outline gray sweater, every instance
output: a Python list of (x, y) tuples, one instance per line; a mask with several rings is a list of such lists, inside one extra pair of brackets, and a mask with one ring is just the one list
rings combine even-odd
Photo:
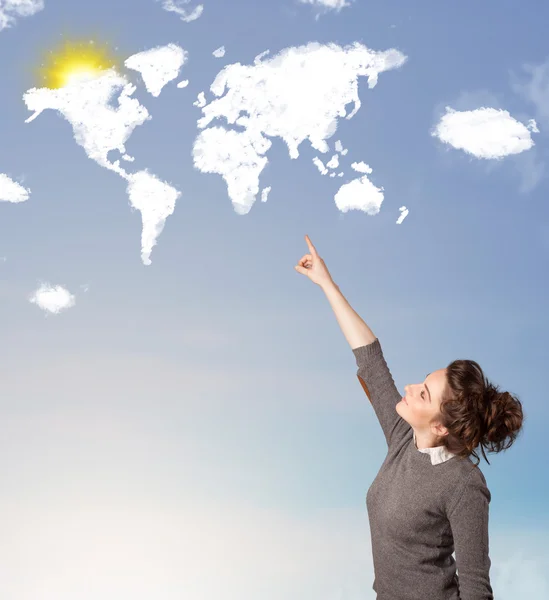
[(401, 398), (383, 355), (380, 343), (377, 338), (373, 343), (353, 349), (358, 367), (357, 376), (373, 407), (387, 441), (388, 453), (366, 496), (366, 502), (370, 525), (375, 576), (373, 587), (379, 600), (494, 600), (489, 577), (490, 565), (488, 531), (489, 504), (491, 497), (481, 470), (468, 458), (464, 459), (445, 452), (440, 447), (427, 452), (418, 450), (412, 428), (398, 414), (395, 407)]

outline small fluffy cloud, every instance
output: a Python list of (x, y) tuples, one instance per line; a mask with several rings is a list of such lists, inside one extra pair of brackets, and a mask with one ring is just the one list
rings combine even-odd
[(328, 173), (328, 169), (326, 168), (324, 164), (318, 157), (314, 157), (312, 160), (315, 165), (318, 169), (319, 171), (322, 175), (326, 175)]
[(271, 186), (269, 186), (262, 190), (261, 199), (262, 202), (267, 202), (271, 189), (272, 189)]
[(29, 298), (30, 302), (37, 305), (40, 308), (50, 313), (57, 314), (75, 305), (75, 296), (69, 292), (66, 288), (58, 285), (54, 287), (44, 282)]
[(14, 25), (18, 17), (24, 17), (31, 16), (44, 9), (44, 0), (0, 0), (0, 31)]
[(410, 210), (405, 207), (407, 206), (403, 206), (399, 208), (400, 213), (399, 217), (396, 222), (396, 224), (400, 225), (408, 215)]
[(171, 43), (165, 46), (161, 46), (142, 52), (133, 55), (126, 59), (125, 66), (140, 73), (147, 89), (153, 96), (158, 97), (166, 84), (178, 77), (181, 67), (186, 61), (189, 53), (177, 45)]
[(341, 141), (339, 140), (338, 139), (335, 143), (335, 148), (336, 152), (337, 152), (343, 156), (344, 156), (348, 153), (348, 149), (344, 149)]
[(329, 10), (334, 10), (338, 12), (345, 7), (349, 7), (351, 3), (344, 0), (298, 0), (304, 4), (309, 4), (321, 8)]
[(28, 200), (30, 194), (30, 190), (25, 188), (18, 183), (12, 180), (11, 178), (4, 174), (0, 173), (0, 201), (6, 201), (14, 203), (22, 202)]
[(161, 0), (164, 10), (177, 13), (184, 22), (190, 22), (199, 18), (203, 12), (203, 5), (199, 5), (193, 9), (187, 8), (186, 5), (190, 4), (191, 0)]
[(192, 104), (200, 108), (204, 107), (207, 103), (204, 92), (200, 92), (197, 97), (197, 100)]
[(326, 164), (327, 168), (332, 169), (336, 169), (339, 165), (339, 157), (337, 153), (336, 154), (332, 156), (331, 160)]
[(351, 164), (351, 167), (356, 171), (362, 173), (371, 173), (371, 168), (367, 164), (362, 161), (360, 162), (355, 162)]
[(506, 156), (521, 153), (533, 147), (534, 143), (531, 136), (531, 131), (536, 132), (537, 128), (535, 121), (531, 120), (527, 126), (513, 118), (508, 111), (483, 107), (475, 110), (465, 111), (458, 111), (446, 106), (446, 113), (437, 125), (431, 135), (450, 145), (456, 149), (460, 149), (478, 158), (489, 159), (500, 159)]
[(213, 56), (217, 58), (221, 58), (224, 57), (226, 51), (224, 46), (222, 46), (212, 52)]
[[(375, 215), (380, 212), (381, 205), (384, 199), (383, 188), (377, 188), (369, 179), (367, 175), (363, 176), (341, 186), (335, 196), (335, 203), (338, 209), (343, 212), (347, 212), (352, 209), (361, 210), (370, 215)], [(366, 164), (362, 162), (360, 163), (353, 163), (353, 168), (358, 171), (371, 174), (373, 170)]]

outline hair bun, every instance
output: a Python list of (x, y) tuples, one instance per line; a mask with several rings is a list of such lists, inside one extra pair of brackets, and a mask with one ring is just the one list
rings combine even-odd
[(497, 387), (489, 384), (485, 391), (485, 407), (483, 413), (483, 419), (485, 427), (485, 439), (493, 444), (500, 445), (508, 438), (514, 439), (522, 424), (523, 416), (521, 405), (519, 401), (508, 392), (500, 392)]

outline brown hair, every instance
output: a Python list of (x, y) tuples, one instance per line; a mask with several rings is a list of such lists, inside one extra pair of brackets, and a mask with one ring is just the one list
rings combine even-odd
[(448, 434), (443, 437), (440, 443), (449, 451), (463, 458), (473, 455), (477, 460), (476, 467), (481, 460), (474, 450), (480, 445), (485, 460), (490, 464), (483, 449), (496, 453), (509, 448), (515, 440), (522, 427), (524, 419), (521, 401), (506, 391), (501, 393), (499, 388), (488, 381), (477, 362), (470, 360), (455, 360), (446, 367), (446, 384), (442, 396), (439, 419), (442, 425), (448, 430)]

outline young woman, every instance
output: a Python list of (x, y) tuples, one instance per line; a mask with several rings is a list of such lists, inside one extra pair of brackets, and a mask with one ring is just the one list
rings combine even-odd
[[(375, 577), (373, 587), (379, 600), (492, 600), (493, 594), (489, 577), (490, 567), (488, 529), (490, 493), (478, 464), (480, 460), (474, 450), (480, 445), (485, 459), (484, 446), (494, 453), (509, 448), (523, 425), (523, 413), (520, 401), (508, 392), (501, 392), (485, 378), (480, 366), (473, 360), (455, 360), (445, 368), (433, 371), (420, 383), (405, 386), (404, 398), (397, 390), (383, 355), (380, 342), (343, 296), (309, 238), (305, 236), (310, 252), (304, 255), (295, 268), (323, 289), (357, 361), (357, 376), (376, 413), (388, 446), (387, 455), (366, 496), (371, 535)], [(477, 458), (476, 465), (469, 459), (470, 454)]]

